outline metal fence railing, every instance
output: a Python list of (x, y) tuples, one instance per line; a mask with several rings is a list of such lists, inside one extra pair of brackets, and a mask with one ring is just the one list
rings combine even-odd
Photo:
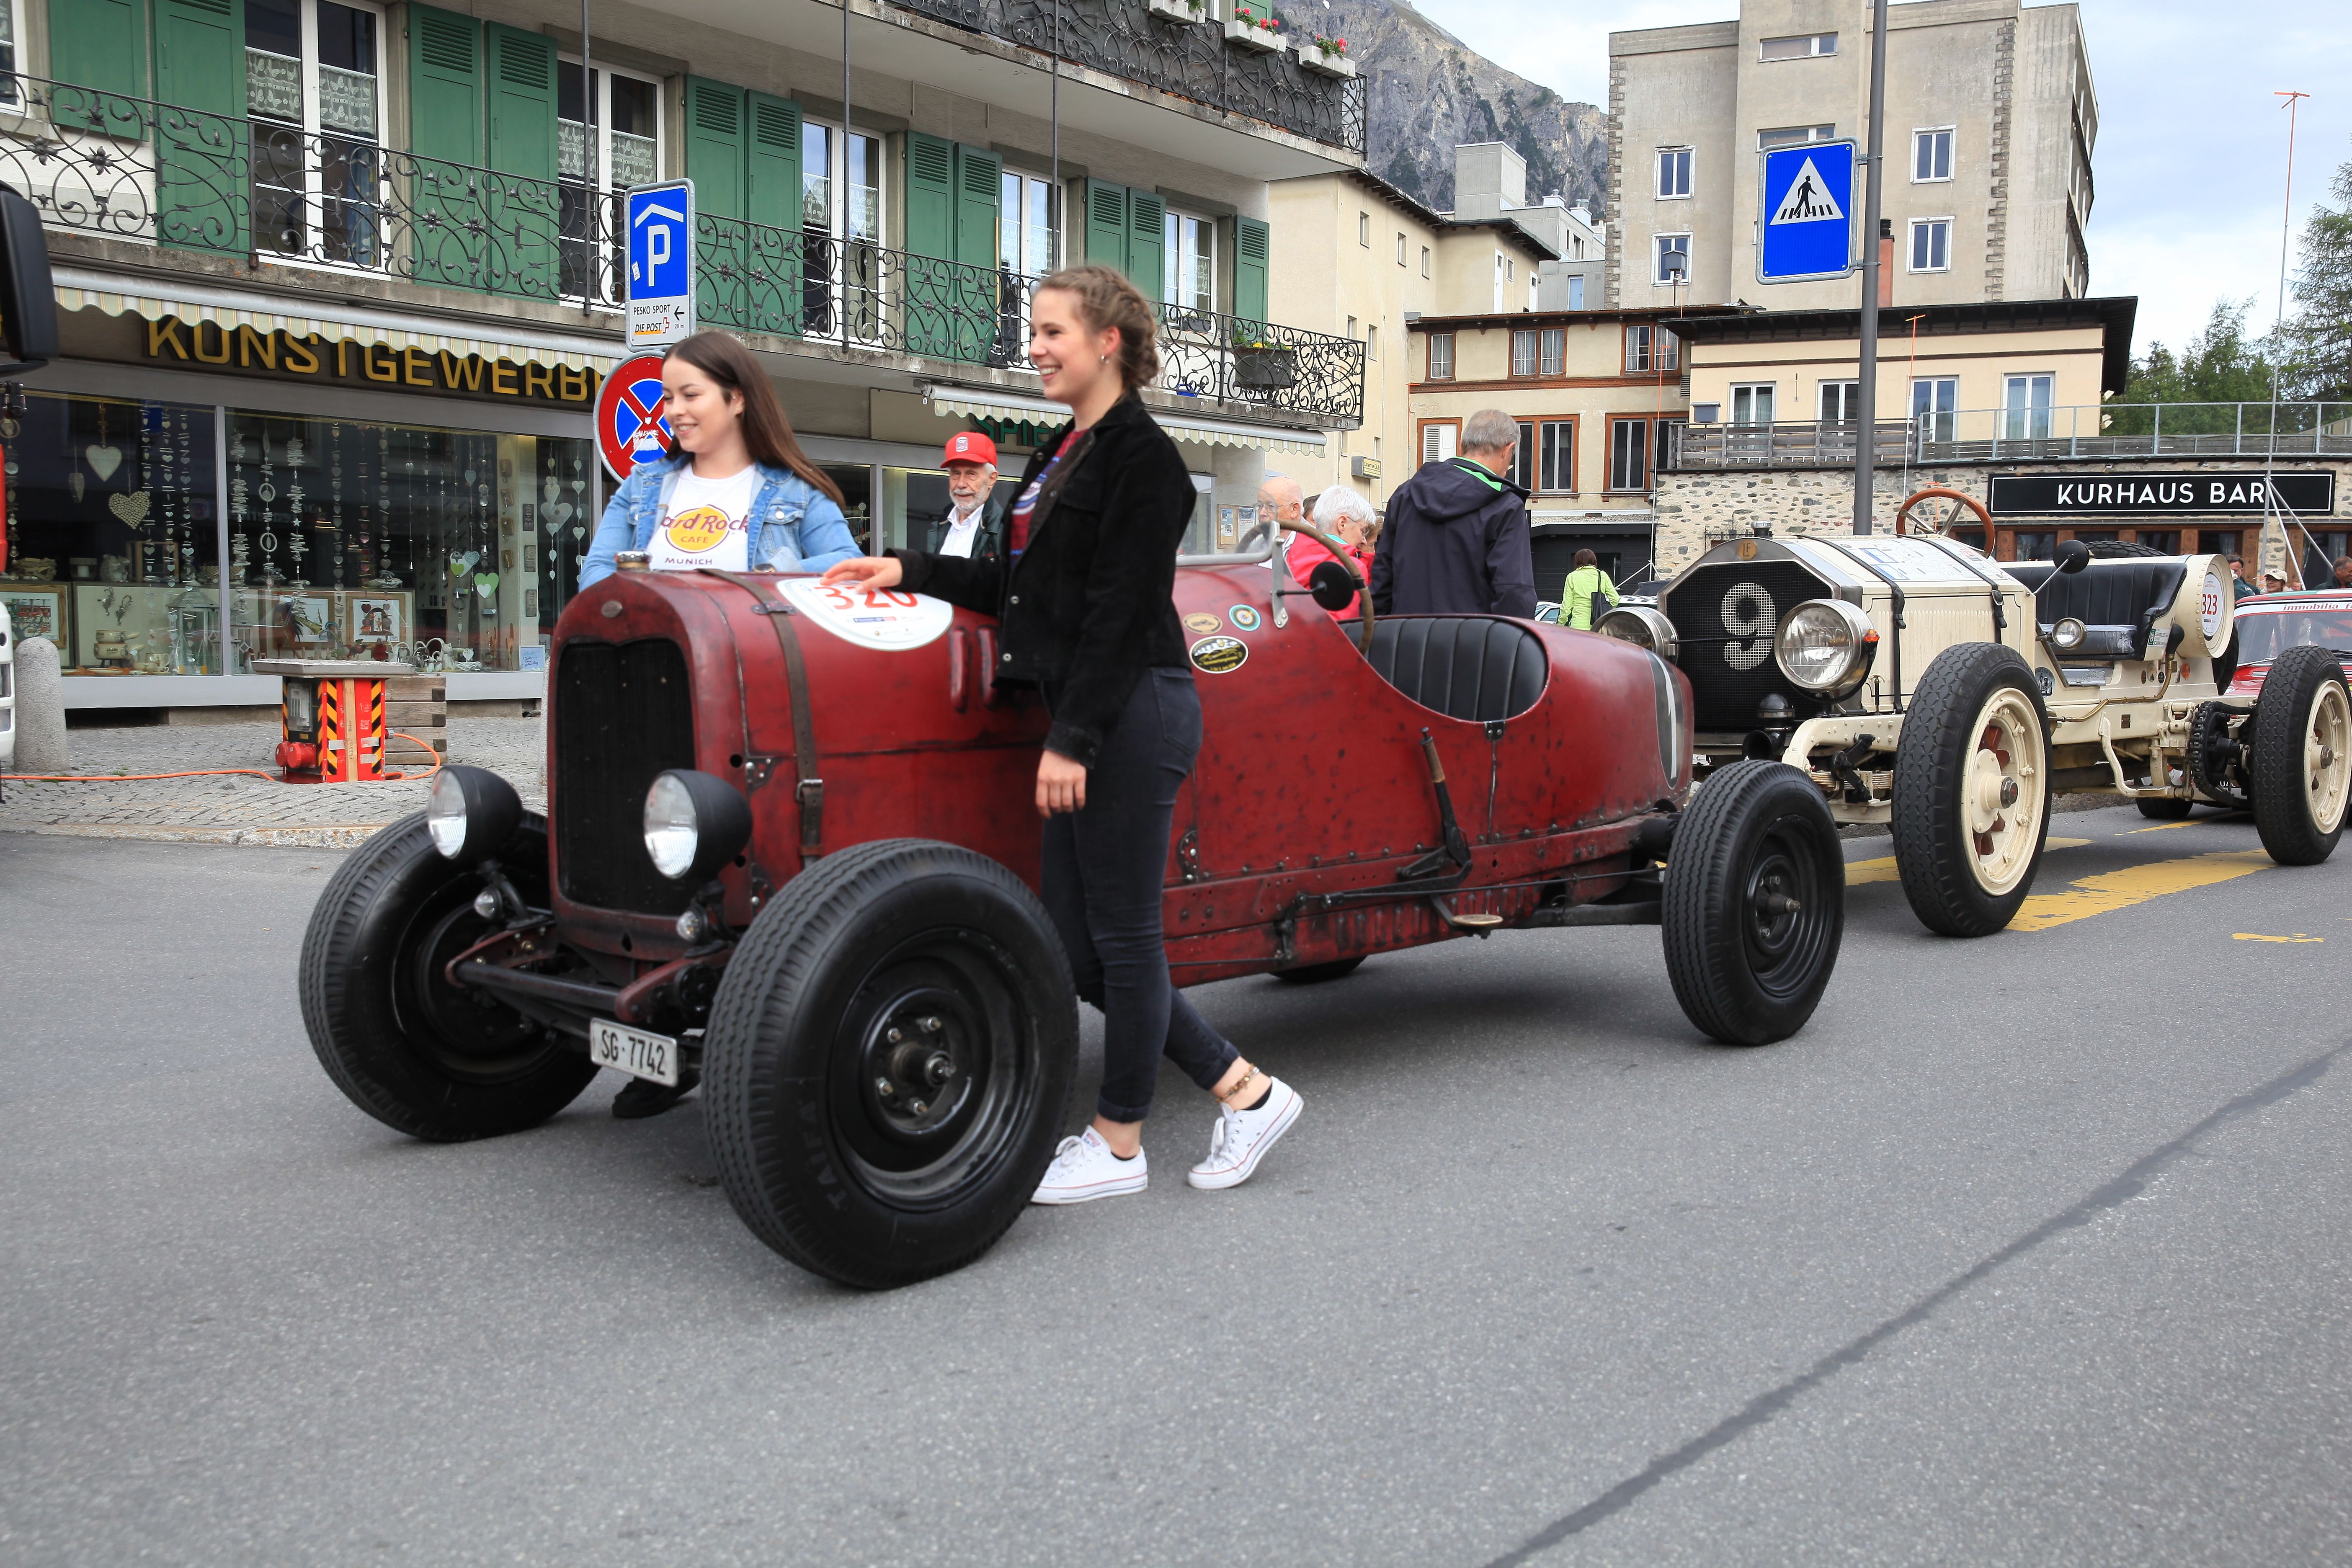
[[(1875, 458), (1881, 463), (2001, 462), (2132, 457), (2225, 457), (2352, 456), (2352, 402), (2106, 405), (1958, 410), (1920, 414), (1909, 421), (1879, 421), (1874, 425)], [(1859, 426), (1856, 422), (1819, 421), (1765, 424), (1693, 424), (1685, 434), (1677, 458), (1665, 466), (1693, 468), (1844, 466), (1856, 460)]]

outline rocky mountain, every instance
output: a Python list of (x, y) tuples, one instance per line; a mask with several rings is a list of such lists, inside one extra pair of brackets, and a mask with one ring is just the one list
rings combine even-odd
[(1572, 203), (1582, 197), (1600, 215), (1606, 176), (1605, 114), (1593, 105), (1573, 102), (1483, 58), (1402, 0), (1286, 0), (1273, 7), (1289, 34), (1301, 43), (1315, 34), (1345, 37), (1350, 56), (1370, 80), (1368, 161), (1370, 170), (1438, 211), (1453, 207), (1454, 149), (1460, 143), (1500, 140), (1513, 146), (1528, 163), (1528, 195), (1531, 203), (1556, 192)]

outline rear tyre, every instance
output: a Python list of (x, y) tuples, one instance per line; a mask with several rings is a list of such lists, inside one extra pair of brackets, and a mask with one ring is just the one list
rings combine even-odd
[(1353, 957), (1274, 972), (1276, 979), (1293, 984), (1313, 984), (1339, 979), (1350, 974), (1364, 963), (1366, 954)]
[(2046, 713), (2033, 670), (2015, 650), (1994, 643), (1950, 647), (1933, 659), (1916, 689), (1901, 735), (1894, 773), (1891, 828), (1902, 887), (1917, 918), (1938, 934), (1974, 937), (2005, 929), (2030, 891), (2046, 840), (2050, 798)]
[(2148, 818), (2165, 821), (2177, 821), (2189, 817), (2194, 804), (2187, 799), (2169, 797), (2139, 797), (2135, 803), (2140, 815)]
[(1812, 1015), (1834, 966), (1843, 931), (1843, 858), (1836, 828), (1819, 790), (1798, 770), (1778, 763), (1748, 758), (1716, 771), (1700, 789), (1676, 832), (1662, 889), (1663, 948), (1676, 999), (1692, 1023), (1718, 1042), (1751, 1046), (1768, 1044), (1794, 1034)]
[(2263, 847), (2277, 864), (2315, 865), (2328, 858), (2344, 830), (2347, 795), (2352, 795), (2352, 701), (2342, 666), (2329, 649), (2306, 644), (2284, 651), (2270, 668), (2252, 717), (2243, 728), (2252, 737), (2248, 752), (2252, 775), (2253, 814)]
[(817, 860), (757, 917), (730, 963), (714, 1000), (705, 1039), (703, 1105), (723, 1187), (740, 1216), (763, 1242), (801, 1267), (847, 1286), (885, 1289), (950, 1271), (984, 1254), (1022, 1213), (1052, 1158), (1069, 1101), (1077, 1043), (1075, 988), (1064, 952), (1038, 900), (1002, 865), (954, 846), (906, 838), (868, 843)]
[[(443, 974), (448, 961), (499, 929), (475, 913), (471, 904), (485, 885), (478, 872), (454, 865), (434, 850), (422, 813), (383, 828), (345, 861), (323, 891), (306, 932), (299, 960), (299, 1002), (308, 1035), (327, 1073), (355, 1104), (389, 1126), (423, 1140), (457, 1142), (517, 1131), (541, 1123), (575, 1100), (599, 1070), (581, 1047), (484, 994), (450, 986)], [(499, 856), (500, 864), (525, 899), (542, 907), (547, 898), (548, 834), (544, 819), (529, 815)]]

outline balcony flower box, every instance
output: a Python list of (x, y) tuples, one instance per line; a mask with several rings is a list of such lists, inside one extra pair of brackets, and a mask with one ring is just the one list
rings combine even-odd
[(1286, 390), (1296, 385), (1297, 377), (1297, 351), (1289, 346), (1239, 347), (1234, 353), (1234, 380), (1236, 387), (1243, 390), (1266, 392)]
[(1213, 19), (1209, 0), (1146, 0), (1147, 9), (1150, 15), (1162, 20), (1185, 25), (1202, 23)]
[(1356, 63), (1347, 55), (1346, 40), (1317, 37), (1299, 43), (1297, 51), (1300, 66), (1307, 71), (1340, 79), (1351, 78), (1357, 75)]
[(1237, 14), (1224, 21), (1224, 33), (1227, 42), (1251, 52), (1281, 53), (1286, 46), (1280, 32), (1275, 30), (1272, 17), (1259, 18), (1237, 8)]

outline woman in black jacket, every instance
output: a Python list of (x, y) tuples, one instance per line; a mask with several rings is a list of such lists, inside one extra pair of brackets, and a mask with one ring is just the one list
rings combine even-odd
[(1049, 396), (1072, 407), (1073, 421), (1049, 437), (1028, 465), (1006, 524), (1003, 555), (979, 561), (906, 550), (834, 565), (824, 580), (919, 591), (1000, 618), (1003, 642), (996, 678), (1042, 687), (1050, 718), (1034, 794), (1045, 826), (1042, 882), (1045, 902), (1071, 960), (1079, 996), (1106, 1015), (1105, 1067), (1097, 1115), (1083, 1135), (1065, 1140), (1034, 1201), (1063, 1205), (1143, 1190), (1148, 1178), (1139, 1136), (1163, 1051), (1222, 1102), (1209, 1156), (1187, 1173), (1195, 1188), (1236, 1186), (1299, 1115), (1301, 1097), (1248, 1063), (1171, 985), (1160, 907), (1174, 803), (1202, 742), (1201, 710), (1172, 596), (1175, 561), (1196, 493), (1180, 454), (1133, 394), (1158, 373), (1153, 310), (1137, 289), (1110, 268), (1066, 268), (1040, 283), (1033, 296), (1030, 355)]

